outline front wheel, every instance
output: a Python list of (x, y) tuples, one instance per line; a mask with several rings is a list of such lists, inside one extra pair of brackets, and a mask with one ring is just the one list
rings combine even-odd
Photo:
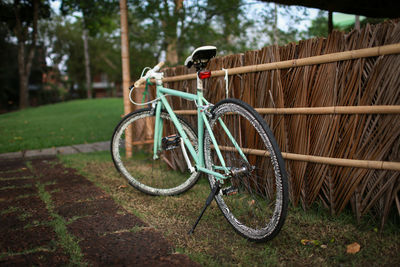
[[(168, 113), (161, 112), (161, 118), (163, 122), (162, 138), (168, 141), (157, 154), (159, 158), (153, 159), (154, 128), (155, 118), (153, 110), (149, 109), (142, 109), (125, 116), (117, 126), (114, 132), (111, 143), (111, 152), (113, 161), (118, 171), (122, 173), (132, 186), (145, 193), (152, 195), (175, 195), (184, 192), (192, 187), (198, 179), (200, 173), (196, 172), (190, 173), (185, 160), (180, 143), (178, 131)], [(197, 135), (189, 124), (178, 116), (178, 120), (193, 146), (197, 151)], [(132, 142), (132, 156), (128, 156), (126, 149), (126, 142)], [(129, 130), (132, 133), (130, 138), (126, 135)]]
[[(254, 109), (247, 104), (237, 99), (227, 99), (216, 103), (211, 112), (212, 117), (210, 124), (217, 143), (220, 149), (227, 168), (231, 173), (230, 178), (224, 181), (218, 194), (215, 199), (225, 217), (238, 233), (252, 241), (267, 241), (276, 236), (282, 227), (285, 221), (288, 203), (288, 185), (284, 162), (274, 136), (264, 120)], [(211, 140), (210, 134), (206, 132), (204, 138), (205, 165), (209, 169), (218, 170), (221, 163)], [(210, 175), (208, 177), (211, 187), (215, 184), (216, 180), (214, 176)], [(236, 147), (240, 147), (241, 153)]]

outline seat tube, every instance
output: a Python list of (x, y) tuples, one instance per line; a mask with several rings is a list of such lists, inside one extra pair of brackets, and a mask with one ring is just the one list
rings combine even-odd
[(205, 166), (204, 161), (204, 148), (203, 146), (204, 142), (203, 137), (204, 139), (204, 123), (203, 118), (201, 115), (202, 111), (201, 107), (203, 104), (203, 82), (199, 77), (197, 72), (197, 97), (198, 95), (197, 102), (198, 108), (197, 108), (198, 128), (198, 152), (199, 164), (202, 168), (203, 167)]
[[(157, 104), (155, 113), (155, 125), (154, 134), (153, 153), (153, 159), (157, 159), (158, 157), (157, 153), (161, 146), (161, 141), (163, 128), (163, 124), (161, 116), (162, 102), (163, 101), (158, 101)], [(159, 97), (162, 95), (157, 92), (157, 97)]]

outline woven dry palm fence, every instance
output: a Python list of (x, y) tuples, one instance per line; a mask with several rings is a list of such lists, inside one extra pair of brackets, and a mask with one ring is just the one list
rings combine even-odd
[[(241, 99), (256, 108), (285, 108), (347, 106), (400, 105), (400, 54), (368, 57), (322, 64), (296, 67), (235, 75), (229, 76), (229, 97)], [(400, 114), (295, 114), (275, 115), (263, 115), (275, 135), (282, 152), (336, 158), (362, 160), (400, 162)], [(286, 160), (286, 166), (289, 174), (291, 202), (295, 205), (301, 204), (306, 209), (318, 198), (330, 209), (332, 214), (337, 214), (350, 205), (358, 219), (370, 211), (380, 219), (382, 227), (391, 211), (400, 213), (399, 193), (400, 187), (400, 171), (382, 170), (368, 168), (346, 167), (300, 161)], [(327, 38), (312, 39), (280, 47), (272, 46), (242, 54), (215, 58), (209, 63), (208, 70), (218, 70), (244, 66), (304, 58), (339, 52), (400, 43), (400, 23), (391, 21), (375, 26), (368, 25), (360, 31), (355, 30), (348, 34), (334, 32)], [(205, 82), (205, 97), (213, 103), (226, 98), (224, 77), (214, 77)], [(192, 79), (165, 83), (164, 86), (188, 92), (195, 93), (196, 81)], [(195, 110), (194, 103), (172, 96), (171, 100), (174, 110)], [(194, 73), (183, 66), (165, 69), (166, 77)], [(195, 117), (184, 115), (193, 125), (197, 125)]]

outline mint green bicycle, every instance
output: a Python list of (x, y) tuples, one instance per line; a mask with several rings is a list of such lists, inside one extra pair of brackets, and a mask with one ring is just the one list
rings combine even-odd
[[(211, 72), (204, 70), (209, 60), (216, 55), (216, 48), (212, 46), (205, 46), (196, 49), (184, 64), (189, 68), (193, 66), (197, 69), (197, 94), (192, 94), (162, 87), (163, 73), (159, 72), (161, 64), (148, 71), (145, 76), (135, 83), (135, 87), (153, 78), (156, 82), (156, 99), (144, 104), (150, 107), (135, 111), (125, 116), (115, 129), (111, 143), (112, 158), (117, 169), (129, 182), (134, 187), (149, 195), (176, 195), (188, 190), (198, 181), (200, 173), (207, 174), (210, 185), (211, 192), (199, 217), (189, 233), (193, 233), (196, 226), (209, 204), (215, 199), (224, 216), (237, 232), (251, 241), (267, 241), (276, 236), (284, 224), (288, 203), (288, 185), (284, 162), (276, 141), (271, 131), (264, 120), (251, 106), (237, 99), (225, 99), (212, 106), (203, 96), (203, 80), (211, 77)], [(194, 102), (197, 107), (198, 122), (196, 130), (182, 118), (175, 114), (167, 100), (166, 95), (180, 97)], [(132, 142), (133, 150), (132, 157), (127, 157), (126, 142)], [(132, 132), (132, 138), (126, 139), (127, 129)]]

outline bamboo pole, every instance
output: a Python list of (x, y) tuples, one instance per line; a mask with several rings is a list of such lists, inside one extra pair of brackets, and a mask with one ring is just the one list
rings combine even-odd
[[(315, 163), (332, 165), (344, 167), (351, 167), (373, 169), (378, 169), (387, 170), (400, 171), (400, 162), (377, 161), (367, 160), (357, 160), (351, 159), (335, 158), (318, 156), (298, 154), (285, 152), (281, 152), (284, 159), (291, 160), (307, 162)], [(269, 152), (262, 150), (246, 148), (241, 148), (244, 153), (247, 154), (269, 157)], [(236, 151), (236, 148), (232, 147), (223, 146), (219, 146), (220, 150), (227, 151)]]
[[(294, 153), (282, 152), (282, 156), (284, 159), (298, 161), (331, 165), (345, 167), (365, 168), (370, 169), (378, 169), (385, 170), (400, 171), (400, 162), (377, 161), (367, 160), (357, 160), (351, 159), (335, 158), (318, 156), (299, 154)], [(270, 155), (269, 151), (255, 149), (245, 148), (240, 149), (246, 154), (269, 157)], [(132, 145), (137, 146), (147, 144), (152, 144), (154, 140), (149, 140), (145, 141), (141, 141), (133, 142)], [(223, 146), (219, 146), (220, 150), (225, 151), (236, 151), (236, 148), (232, 147)]]
[(289, 108), (256, 108), (257, 112), (261, 114), (310, 114), (323, 115), (346, 114), (400, 114), (400, 106), (396, 105), (378, 105), (374, 106), (342, 106), (320, 107), (311, 107)]
[(154, 140), (146, 140), (142, 141), (137, 141), (130, 143), (133, 145), (131, 146), (136, 146), (148, 144), (153, 144), (154, 142)]
[[(123, 77), (123, 82), (122, 86), (124, 102), (124, 113), (128, 115), (131, 111), (131, 104), (129, 98), (129, 91), (128, 89), (130, 85), (130, 75), (129, 52), (129, 47), (128, 30), (127, 7), (127, 0), (120, 0), (120, 9), (121, 31), (121, 54)], [(126, 140), (131, 140), (125, 143), (126, 154), (127, 158), (132, 156), (132, 147), (131, 143), (132, 139), (132, 132), (131, 127), (128, 127), (125, 134), (126, 136)]]
[[(347, 114), (400, 114), (400, 105), (376, 105), (374, 106), (342, 106), (320, 107), (310, 107), (288, 108), (258, 108), (254, 109), (260, 114), (293, 115), (324, 115)], [(182, 115), (197, 115), (197, 110), (176, 110), (175, 113)]]
[[(336, 62), (340, 61), (356, 59), (368, 57), (373, 57), (385, 55), (398, 54), (400, 53), (400, 42), (395, 44), (361, 49), (316, 56), (310, 57), (277, 62), (246, 66), (227, 69), (229, 74), (230, 75), (248, 73), (263, 71), (282, 69), (304, 66)], [(171, 77), (167, 77), (163, 79), (163, 82), (172, 82), (196, 79), (196, 74), (188, 74), (186, 75), (182, 75)], [(211, 71), (211, 77), (216, 77), (223, 76), (226, 74), (224, 70)]]

